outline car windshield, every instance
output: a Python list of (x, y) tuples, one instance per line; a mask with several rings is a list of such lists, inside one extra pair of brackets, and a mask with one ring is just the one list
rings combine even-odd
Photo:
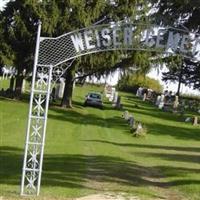
[(89, 97), (92, 98), (97, 99), (101, 99), (101, 95), (93, 93), (89, 94)]

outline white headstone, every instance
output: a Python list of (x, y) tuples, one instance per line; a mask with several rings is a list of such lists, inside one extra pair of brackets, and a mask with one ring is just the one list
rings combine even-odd
[(143, 101), (145, 101), (147, 97), (147, 93), (144, 93), (143, 97)]
[(179, 97), (177, 96), (175, 96), (175, 100), (173, 104), (173, 109), (175, 109), (175, 111), (178, 107), (179, 103)]
[(26, 80), (24, 79), (23, 78), (22, 89), (22, 93), (25, 93)]
[(159, 95), (158, 95), (156, 100), (156, 104), (154, 105), (159, 106), (161, 100), (161, 96)]
[(159, 109), (162, 109), (164, 106), (164, 101), (165, 97), (163, 93), (161, 96), (159, 106), (158, 104)]
[(116, 105), (118, 97), (118, 92), (116, 92), (115, 91), (114, 96), (114, 97), (113, 101)]
[(129, 118), (129, 112), (127, 111), (125, 111), (123, 115), (123, 118), (126, 120), (130, 119)]
[(55, 91), (56, 95), (56, 98), (62, 98), (64, 93), (65, 84), (64, 79), (60, 79), (60, 83), (58, 84), (56, 88), (56, 93)]

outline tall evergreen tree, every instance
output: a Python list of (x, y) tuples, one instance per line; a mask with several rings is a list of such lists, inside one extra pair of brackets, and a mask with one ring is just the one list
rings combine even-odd
[[(33, 62), (36, 36), (37, 32), (37, 23), (40, 18), (44, 23), (44, 27), (43, 29), (46, 35), (50, 35), (52, 31), (55, 27), (54, 24), (55, 20), (54, 19), (56, 16), (54, 12), (49, 9), (47, 13), (47, 7), (42, 1), (20, 0), (16, 0), (12, 1), (9, 1), (6, 5), (5, 9), (1, 12), (0, 19), (2, 30), (1, 28), (2, 35), (2, 39), (7, 47), (7, 51), (4, 55), (10, 60), (17, 69), (18, 73), (16, 78), (15, 91), (18, 98), (21, 93), (22, 85), (24, 77), (24, 69), (28, 72), (32, 71)], [(2, 63), (6, 63), (5, 59), (1, 59)], [(48, 22), (49, 17), (51, 19), (51, 23), (48, 23), (50, 20)]]
[(186, 59), (179, 59), (177, 60), (171, 59), (171, 61), (168, 61), (168, 67), (169, 71), (163, 73), (162, 80), (168, 82), (166, 81), (178, 82), (177, 95), (180, 95), (180, 90), (181, 84), (192, 87), (194, 89), (199, 89), (200, 91), (200, 64), (199, 62), (195, 62), (185, 58)]
[[(22, 85), (23, 75), (24, 68), (28, 72), (32, 70), (33, 62), (33, 54), (35, 46), (36, 31), (38, 18), (42, 20), (42, 36), (57, 36), (70, 31), (92, 25), (97, 22), (102, 21), (105, 23), (129, 18), (135, 21), (143, 21), (147, 22), (146, 12), (148, 8), (147, 4), (144, 4), (142, 0), (137, 0), (131, 1), (123, 0), (119, 1), (115, 0), (109, 1), (96, 0), (92, 1), (72, 0), (67, 1), (59, 0), (44, 0), (42, 1), (38, 0), (34, 1), (30, 0), (15, 0), (9, 2), (1, 15), (0, 21), (2, 22), (4, 29), (4, 39), (9, 48), (12, 56), (14, 55), (12, 61), (18, 70), (18, 75), (16, 79), (16, 90), (18, 94), (20, 94)], [(86, 75), (90, 70), (95, 72), (100, 71), (101, 73), (108, 72), (110, 67), (114, 66), (122, 60), (121, 52), (116, 52), (114, 53), (105, 53), (100, 56), (87, 56), (74, 63), (74, 65), (66, 72), (72, 76), (66, 76), (67, 81), (65, 94), (72, 94), (72, 86), (75, 72), (84, 72)], [(62, 102), (62, 106), (71, 106), (71, 95), (67, 95)], [(129, 51), (127, 54), (130, 58), (130, 66), (134, 65), (134, 57)], [(105, 60), (105, 54), (109, 59)], [(101, 70), (99, 66), (103, 66)]]
[(158, 24), (166, 25), (170, 25), (178, 27), (182, 27), (182, 29), (184, 25), (188, 30), (193, 31), (199, 32), (200, 30), (200, 17), (199, 19), (200, 11), (200, 1), (196, 0), (150, 0), (156, 11), (153, 16), (154, 16), (154, 21)]
[[(128, 18), (136, 20), (137, 15), (138, 20), (142, 21), (146, 20), (145, 12), (147, 8), (145, 4), (139, 4), (143, 1), (129, 1), (125, 0), (119, 1), (106, 1), (96, 0), (94, 1), (73, 1), (58, 3), (59, 9), (61, 12), (61, 21), (59, 25), (70, 31), (75, 29), (89, 26), (103, 20), (103, 23), (107, 23), (112, 21), (122, 20)], [(62, 102), (62, 107), (71, 107), (72, 103), (72, 87), (74, 79), (73, 77), (75, 72), (79, 72), (83, 76), (94, 74), (94, 75), (99, 76), (105, 73), (112, 71), (117, 65), (118, 67), (122, 59), (121, 52), (108, 52), (95, 55), (91, 55), (85, 56), (74, 63), (74, 66), (68, 69), (67, 73), (71, 75), (66, 75), (66, 82), (64, 96)], [(130, 60), (130, 66), (134, 64), (134, 60), (130, 53), (127, 53), (131, 59)], [(66, 12), (62, 10), (67, 8), (71, 11), (66, 16)], [(56, 28), (60, 31), (63, 32), (62, 28)], [(69, 23), (65, 22), (69, 19)], [(65, 25), (62, 24), (63, 20)], [(108, 58), (105, 61), (105, 57)]]

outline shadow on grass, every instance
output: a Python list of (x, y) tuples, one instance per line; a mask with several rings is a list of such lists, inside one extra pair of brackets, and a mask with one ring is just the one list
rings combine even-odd
[[(200, 184), (200, 180), (179, 180), (166, 182), (165, 180), (163, 183), (163, 175), (159, 171), (165, 168), (163, 166), (153, 167), (145, 167), (118, 157), (96, 155), (98, 156), (80, 154), (54, 155), (46, 154), (44, 158), (44, 168), (42, 180), (42, 185), (57, 187), (79, 188), (83, 188), (103, 190), (104, 187), (102, 187), (104, 183), (115, 184), (123, 186), (134, 186), (138, 187), (143, 186), (151, 186), (166, 187), (176, 185), (196, 184)], [(0, 182), (1, 184), (18, 185), (20, 184), (21, 171), (22, 165), (22, 149), (14, 148), (4, 146), (6, 147), (1, 147), (1, 162), (0, 169), (1, 167)], [(177, 175), (181, 178), (181, 173), (191, 173), (193, 169), (181, 168), (175, 168), (165, 167), (168, 172), (169, 176), (173, 176)], [(94, 181), (99, 184), (95, 186)]]
[[(86, 114), (73, 110), (67, 109), (69, 110), (57, 108), (51, 108), (52, 111), (54, 111), (54, 113), (49, 113), (48, 117), (51, 119), (57, 120), (74, 123), (74, 124), (78, 124), (83, 125), (83, 124), (99, 126), (101, 127), (114, 128), (118, 129), (120, 128), (124, 130), (124, 127), (128, 127), (126, 125), (120, 116), (102, 117), (95, 114)], [(105, 111), (97, 110), (100, 112), (104, 112)]]
[(163, 160), (166, 160), (178, 162), (182, 162), (195, 163), (200, 164), (200, 156), (198, 155), (190, 155), (182, 153), (183, 154), (179, 153), (178, 154), (176, 153), (156, 153), (150, 152), (152, 153), (148, 152), (150, 153), (139, 152), (138, 155), (140, 155), (144, 157), (148, 157), (159, 158)]
[[(178, 162), (182, 162), (195, 163), (200, 164), (200, 156), (198, 155), (192, 155), (188, 154), (188, 152), (197, 153), (195, 152), (200, 152), (200, 148), (196, 147), (181, 147), (169, 146), (151, 145), (136, 144), (122, 143), (113, 142), (101, 140), (84, 140), (82, 141), (88, 142), (99, 143), (110, 144), (118, 146), (127, 147), (140, 148), (142, 149), (147, 148), (151, 150), (152, 149), (164, 150), (168, 150), (177, 151), (177, 153), (169, 153), (163, 152), (165, 153), (144, 152), (138, 152), (137, 154), (142, 156), (143, 157), (149, 157), (160, 158), (166, 160), (174, 161)], [(187, 154), (183, 153), (186, 152), (187, 152)], [(197, 171), (200, 172), (200, 169)]]
[(28, 103), (29, 105), (30, 98), (30, 94), (28, 93), (23, 93), (19, 99), (6, 97), (4, 96), (0, 96), (0, 101), (17, 102)]
[(160, 136), (166, 135), (171, 136), (178, 139), (191, 140), (199, 141), (200, 139), (200, 128), (198, 127), (185, 128), (168, 125), (165, 125), (157, 123), (150, 123), (146, 125), (149, 133), (155, 135), (162, 135)]
[[(134, 106), (135, 101), (131, 102), (131, 104), (124, 104), (124, 109), (129, 111), (129, 112), (134, 114), (135, 113), (148, 116), (151, 117), (165, 120), (170, 121), (172, 121), (179, 122), (183, 120), (180, 114), (176, 114), (168, 112), (165, 112), (160, 110), (156, 107), (151, 107), (153, 106), (147, 103), (146, 103), (146, 107), (141, 107), (141, 101), (139, 101), (137, 105), (138, 107), (138, 108)], [(145, 104), (145, 103), (142, 102), (142, 104)]]
[(129, 147), (138, 148), (145, 149), (143, 148), (152, 149), (157, 149), (158, 151), (161, 150), (179, 151), (192, 152), (200, 152), (200, 147), (184, 147), (170, 146), (156, 145), (142, 144), (126, 143), (122, 143), (110, 141), (100, 140), (82, 140), (86, 142), (101, 143), (108, 144), (124, 147)]

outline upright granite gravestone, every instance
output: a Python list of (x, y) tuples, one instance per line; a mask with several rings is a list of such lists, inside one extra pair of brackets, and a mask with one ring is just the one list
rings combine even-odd
[(175, 100), (173, 104), (173, 111), (176, 112), (177, 112), (177, 109), (179, 105), (179, 97), (177, 96), (175, 96)]
[(164, 103), (165, 97), (163, 93), (161, 96), (159, 106), (158, 104), (159, 109), (163, 109), (164, 105)]

